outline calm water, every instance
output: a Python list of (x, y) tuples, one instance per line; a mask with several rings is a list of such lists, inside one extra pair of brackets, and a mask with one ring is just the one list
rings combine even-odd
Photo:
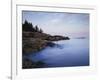
[(88, 66), (89, 64), (89, 40), (87, 39), (72, 39), (70, 40), (65, 40), (54, 42), (54, 43), (58, 44), (54, 47), (48, 47), (45, 49), (35, 54), (34, 53), (28, 56), (28, 58), (29, 58), (34, 61), (41, 61), (45, 62), (46, 66), (45, 64), (45, 67), (66, 67), (71, 66), (69, 67), (76, 66)]

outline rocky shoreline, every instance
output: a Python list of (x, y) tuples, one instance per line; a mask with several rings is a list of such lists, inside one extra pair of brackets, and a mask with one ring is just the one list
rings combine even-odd
[[(47, 47), (52, 47), (56, 45), (56, 44), (52, 42), (54, 41), (64, 40), (68, 40), (71, 38), (58, 35), (55, 35), (53, 36), (49, 34), (44, 33), (41, 28), (40, 30), (36, 25), (35, 29), (32, 24), (26, 21), (22, 26), (22, 50), (23, 56), (27, 54), (28, 55), (32, 53), (35, 53), (40, 51), (46, 48)], [(23, 69), (28, 68), (41, 67), (45, 64), (44, 63), (40, 61), (36, 62), (30, 60), (25, 58), (23, 58), (22, 63), (23, 63), (22, 66)]]
[(29, 59), (23, 58), (22, 61), (22, 66), (23, 64), (22, 68), (25, 69), (37, 68), (41, 68), (45, 66), (45, 63), (41, 61), (33, 61)]
[(53, 43), (53, 41), (65, 40), (69, 40), (69, 38), (67, 37), (59, 36), (55, 35), (57, 36), (52, 36), (44, 33), (32, 32), (23, 32), (23, 44), (22, 42), (23, 48), (22, 46), (23, 50), (23, 53), (29, 53), (34, 52), (32, 53), (37, 52), (44, 49), (48, 46), (52, 47), (57, 44)]

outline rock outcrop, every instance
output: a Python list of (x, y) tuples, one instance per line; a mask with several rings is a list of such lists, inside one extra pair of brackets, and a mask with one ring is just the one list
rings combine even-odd
[(22, 43), (23, 53), (28, 53), (28, 54), (32, 52), (34, 52), (34, 53), (39, 51), (42, 50), (48, 46), (52, 47), (57, 44), (53, 43), (53, 41), (65, 40), (69, 40), (70, 38), (69, 37), (65, 37), (57, 35), (53, 36), (49, 35), (50, 34), (36, 32), (23, 32), (22, 36), (23, 35)]
[(32, 61), (29, 59), (23, 58), (22, 65), (23, 65), (22, 68), (25, 69), (36, 68), (40, 68), (44, 67), (45, 63), (41, 61)]
[(23, 57), (22, 63), (22, 67), (23, 69), (32, 68), (37, 68), (42, 67), (46, 64), (45, 63), (41, 61), (37, 61), (36, 63), (36, 61), (32, 61), (29, 59), (24, 58), (23, 56), (28, 55), (32, 53), (34, 53), (34, 54), (46, 48), (47, 47), (52, 47), (58, 44), (53, 43), (53, 41), (65, 40), (69, 40), (71, 38), (58, 35), (55, 35), (53, 36), (49, 34), (44, 33), (42, 29), (39, 29), (37, 25), (34, 27), (33, 27), (32, 23), (30, 23), (26, 21), (24, 22), (26, 23), (22, 24), (22, 54), (23, 52), (22, 59)]

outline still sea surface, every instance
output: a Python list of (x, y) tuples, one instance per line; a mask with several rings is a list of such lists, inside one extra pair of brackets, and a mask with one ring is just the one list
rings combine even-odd
[(57, 41), (53, 42), (57, 44), (57, 45), (53, 47), (48, 47), (41, 51), (35, 54), (34, 53), (26, 57), (34, 61), (42, 61), (46, 64), (45, 67), (66, 67), (81, 66), (89, 66), (89, 39), (71, 39), (69, 40), (65, 40)]

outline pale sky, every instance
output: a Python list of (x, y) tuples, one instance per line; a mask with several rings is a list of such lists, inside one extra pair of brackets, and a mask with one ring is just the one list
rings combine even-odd
[(41, 12), (27, 11), (23, 11), (22, 14), (23, 21), (22, 21), (23, 23), (26, 19), (28, 22), (32, 22), (33, 26), (36, 25), (38, 25), (39, 29), (40, 28), (46, 33), (53, 35), (60, 35), (74, 37), (88, 37), (89, 35), (89, 14), (87, 13), (66, 13), (68, 12), (64, 13), (62, 12), (63, 13), (55, 12)]

